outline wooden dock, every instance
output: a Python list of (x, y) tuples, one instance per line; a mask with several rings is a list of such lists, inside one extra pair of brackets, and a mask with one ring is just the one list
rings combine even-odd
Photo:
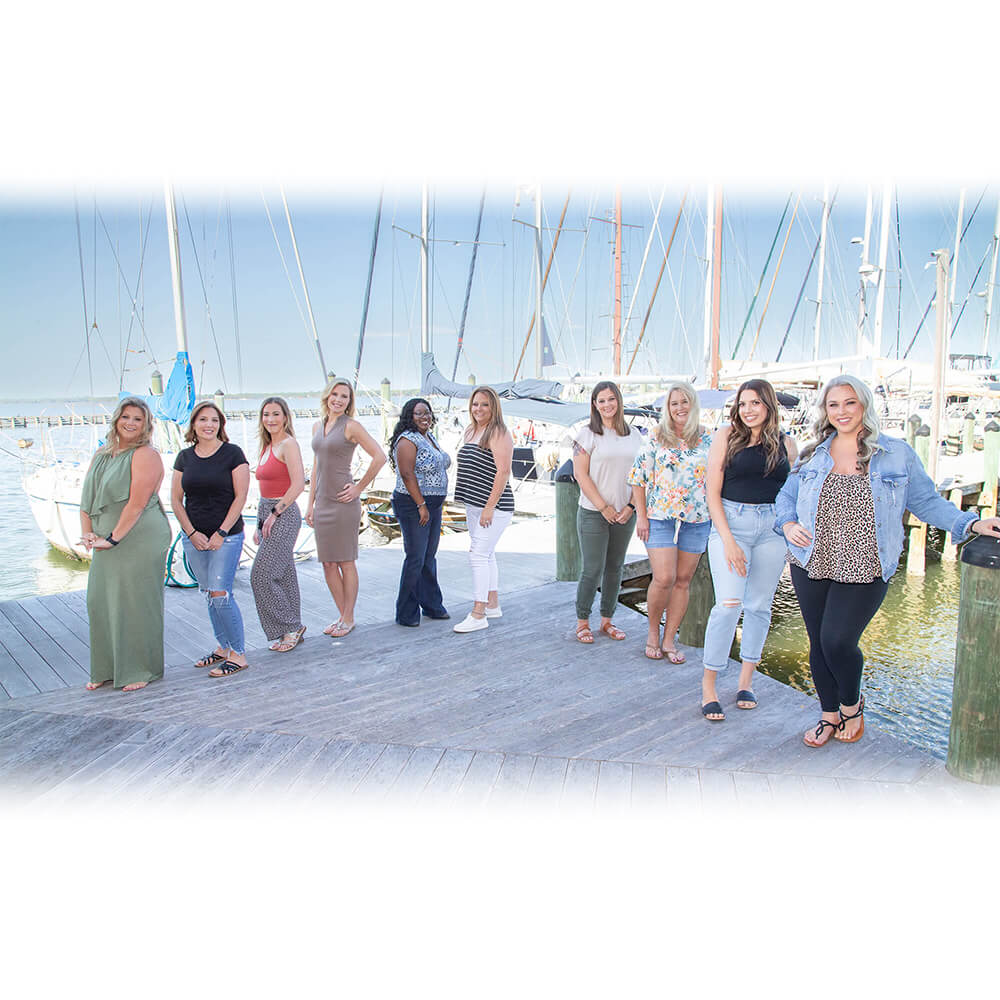
[(536, 519), (515, 524), (504, 536), (499, 553), (503, 616), (483, 632), (458, 636), (450, 628), (470, 607), (466, 535), (444, 537), (438, 572), (453, 621), (423, 621), (419, 629), (402, 628), (391, 620), (402, 550), (397, 543), (360, 551), (361, 596), (355, 632), (337, 641), (321, 634), (336, 614), (316, 562), (298, 565), (307, 638), (289, 655), (269, 652), (257, 622), (246, 571), (239, 572), (236, 591), (247, 624), (249, 671), (214, 680), (191, 663), (214, 646), (203, 598), (194, 590), (167, 590), (165, 678), (138, 693), (83, 689), (88, 676), (88, 631), (84, 591), (0, 603), (0, 796), (40, 802), (177, 799), (266, 794), (310, 801), (335, 796), (367, 801), (509, 805), (608, 809), (794, 804), (860, 793), (875, 801), (996, 801), (996, 791), (951, 779), (939, 760), (869, 723), (861, 744), (809, 750), (800, 736), (818, 716), (816, 700), (764, 676), (757, 677), (758, 710), (735, 709), (736, 664), (720, 682), (727, 720), (713, 725), (700, 716), (700, 650), (686, 648), (688, 663), (677, 666), (643, 657), (645, 618), (622, 605), (615, 617), (629, 638), (619, 643), (602, 636), (589, 648), (574, 641), (573, 584), (553, 582), (552, 523)]

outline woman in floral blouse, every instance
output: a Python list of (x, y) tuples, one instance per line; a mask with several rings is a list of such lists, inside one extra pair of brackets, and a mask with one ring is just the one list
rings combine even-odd
[[(635, 460), (629, 479), (637, 515), (637, 534), (646, 546), (652, 573), (647, 595), (649, 629), (645, 653), (649, 659), (663, 659), (664, 652), (673, 664), (683, 663), (686, 657), (676, 647), (676, 635), (688, 605), (690, 583), (707, 543), (711, 525), (706, 496), (706, 469), (711, 436), (699, 423), (700, 411), (697, 397), (689, 383), (676, 382), (668, 385), (659, 426)], [(661, 647), (659, 626), (665, 610), (666, 616)]]

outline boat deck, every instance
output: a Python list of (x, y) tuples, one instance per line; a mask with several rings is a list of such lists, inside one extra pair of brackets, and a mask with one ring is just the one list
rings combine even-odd
[(0, 795), (46, 802), (179, 798), (266, 793), (313, 800), (337, 795), (369, 800), (619, 808), (792, 803), (861, 792), (880, 801), (996, 801), (995, 791), (952, 779), (939, 760), (869, 723), (861, 744), (810, 750), (800, 736), (818, 715), (815, 699), (761, 675), (754, 684), (761, 704), (754, 712), (735, 709), (736, 669), (731, 669), (720, 683), (727, 720), (713, 725), (700, 716), (700, 650), (687, 648), (684, 666), (644, 658), (645, 618), (622, 605), (615, 619), (630, 635), (621, 643), (600, 635), (591, 647), (574, 641), (573, 583), (554, 582), (553, 523), (534, 518), (508, 528), (499, 551), (503, 616), (481, 632), (458, 636), (450, 628), (470, 607), (466, 535), (443, 537), (438, 572), (452, 618), (405, 630), (391, 621), (402, 550), (397, 543), (360, 551), (361, 596), (354, 633), (335, 641), (321, 633), (335, 615), (317, 562), (299, 563), (306, 641), (289, 655), (269, 652), (257, 623), (247, 572), (238, 573), (236, 591), (247, 624), (249, 671), (215, 680), (191, 664), (214, 646), (203, 599), (194, 589), (166, 591), (166, 677), (141, 692), (126, 695), (107, 687), (88, 693), (88, 630), (84, 591), (0, 603)]

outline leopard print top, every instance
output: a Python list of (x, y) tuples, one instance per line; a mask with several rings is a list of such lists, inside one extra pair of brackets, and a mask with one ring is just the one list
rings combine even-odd
[[(825, 480), (819, 498), (815, 528), (815, 545), (805, 568), (810, 579), (828, 579), (844, 583), (869, 583), (883, 576), (878, 553), (873, 500), (868, 476), (830, 473)], [(799, 560), (789, 554), (789, 562), (801, 567)]]

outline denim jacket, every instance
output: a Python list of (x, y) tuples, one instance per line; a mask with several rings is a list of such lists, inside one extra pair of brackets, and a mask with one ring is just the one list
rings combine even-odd
[[(877, 544), (884, 580), (888, 581), (895, 572), (903, 547), (903, 514), (908, 509), (922, 521), (950, 532), (956, 544), (967, 537), (970, 527), (978, 518), (977, 513), (961, 511), (938, 494), (933, 483), (913, 449), (902, 440), (881, 434), (877, 440), (882, 450), (874, 453), (869, 463), (869, 476), (874, 506)], [(816, 447), (806, 464), (790, 473), (776, 500), (775, 531), (783, 536), (782, 525), (797, 520), (814, 535), (819, 497), (824, 482), (834, 465), (830, 452), (830, 437)], [(787, 542), (790, 552), (805, 566), (812, 554), (815, 538), (803, 548)]]

